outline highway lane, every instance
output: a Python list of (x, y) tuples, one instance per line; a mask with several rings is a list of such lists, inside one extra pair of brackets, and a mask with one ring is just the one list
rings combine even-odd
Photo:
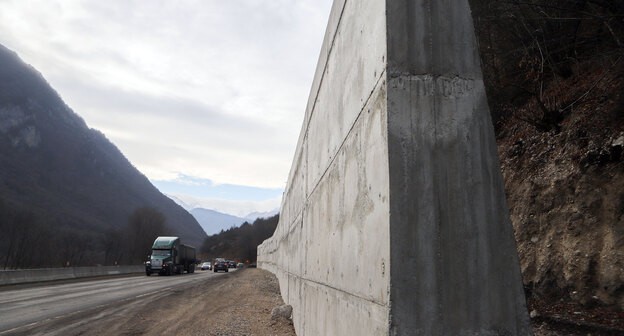
[(33, 327), (38, 324), (91, 310), (96, 310), (104, 306), (119, 304), (145, 296), (159, 295), (174, 290), (196, 284), (209, 278), (223, 274), (210, 271), (196, 271), (195, 273), (170, 276), (139, 276), (105, 279), (88, 280), (61, 284), (52, 284), (48, 286), (38, 286), (29, 288), (11, 289), (0, 291), (0, 335), (16, 332), (23, 328)]

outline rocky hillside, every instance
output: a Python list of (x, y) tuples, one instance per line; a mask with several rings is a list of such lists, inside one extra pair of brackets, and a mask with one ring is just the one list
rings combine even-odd
[[(155, 209), (164, 215), (168, 233), (180, 235), (186, 242), (200, 246), (206, 236), (196, 220), (187, 212), (156, 189), (122, 154), (101, 132), (88, 128), (84, 121), (66, 105), (38, 72), (21, 61), (16, 54), (0, 45), (0, 205), (24, 215), (9, 216), (0, 221), (4, 231), (18, 227), (17, 220), (10, 221), (6, 218), (18, 218), (33, 217), (28, 222), (37, 222), (40, 227), (53, 228), (53, 234), (66, 233), (67, 237), (76, 236), (88, 243), (86, 248), (93, 252), (88, 259), (95, 263), (104, 263), (96, 257), (103, 248), (102, 242), (113, 232), (123, 232), (131, 214), (137, 209), (147, 207)], [(4, 234), (0, 239), (0, 257), (15, 248)]]
[(510, 211), (520, 256), (523, 278), (533, 316), (548, 312), (552, 315), (608, 325), (618, 325), (624, 330), (624, 194), (624, 3), (615, 1), (532, 0), (523, 2), (509, 2), (472, 0), (489, 102), (495, 122), (497, 141)]
[(585, 92), (601, 78), (595, 88), (603, 97), (596, 101), (579, 103), (560, 124), (560, 131), (540, 132), (532, 125), (514, 118), (508, 118), (500, 124), (498, 137), (499, 151), (511, 215), (516, 234), (525, 284), (541, 294), (572, 299), (584, 304), (595, 302), (624, 307), (624, 154), (624, 107), (621, 93), (623, 89), (623, 68), (620, 64), (617, 68), (578, 69), (578, 75), (550, 87), (544, 93), (563, 99), (571, 99)]

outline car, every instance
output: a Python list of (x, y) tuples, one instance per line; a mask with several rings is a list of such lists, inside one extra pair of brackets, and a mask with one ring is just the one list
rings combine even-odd
[(237, 268), (243, 268), (244, 267), (244, 263), (238, 263), (237, 266)]
[(213, 265), (213, 270), (214, 272), (218, 272), (220, 270), (227, 272), (229, 271), (228, 265), (227, 262), (220, 260), (215, 260), (214, 264)]
[(237, 265), (235, 261), (228, 261), (228, 268), (237, 268)]
[(201, 270), (211, 270), (212, 268), (212, 266), (210, 262), (205, 262), (200, 266)]

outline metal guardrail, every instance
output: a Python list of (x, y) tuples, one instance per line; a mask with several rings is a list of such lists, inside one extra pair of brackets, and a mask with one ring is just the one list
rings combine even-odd
[(55, 268), (30, 269), (18, 270), (0, 270), (0, 285), (5, 285), (37, 282), (57, 280), (81, 278), (87, 277), (124, 274), (141, 273), (145, 271), (144, 265), (127, 265), (125, 266), (103, 266), (81, 267)]

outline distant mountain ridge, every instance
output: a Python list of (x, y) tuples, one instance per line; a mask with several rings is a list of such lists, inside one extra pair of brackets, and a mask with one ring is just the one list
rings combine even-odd
[(208, 235), (217, 234), (223, 230), (229, 229), (233, 227), (237, 227), (244, 223), (247, 219), (219, 212), (214, 210), (200, 208), (196, 208), (189, 211), (192, 214)]
[(197, 246), (202, 244), (206, 235), (194, 217), (170, 199), (158, 191), (123, 155), (101, 132), (89, 128), (83, 120), (67, 106), (39, 73), (20, 59), (15, 53), (0, 45), (0, 158), (0, 201), (10, 205), (32, 211), (44, 218), (52, 225), (86, 231), (94, 235), (104, 235), (111, 229), (120, 229), (126, 224), (131, 213), (139, 207), (151, 207), (164, 214), (170, 233), (181, 236), (185, 242)]
[(203, 207), (198, 202), (190, 201), (183, 195), (173, 195), (167, 194), (167, 196), (191, 213), (199, 223), (207, 234), (210, 235), (216, 234), (223, 230), (227, 230), (233, 227), (237, 227), (246, 222), (251, 223), (260, 218), (269, 218), (274, 216), (279, 213), (279, 209), (263, 212), (252, 212), (242, 217)]
[(274, 210), (263, 212), (253, 212), (245, 216), (244, 218), (250, 222), (252, 222), (259, 218), (269, 218), (274, 216), (278, 214), (279, 213), (279, 209), (274, 209)]

